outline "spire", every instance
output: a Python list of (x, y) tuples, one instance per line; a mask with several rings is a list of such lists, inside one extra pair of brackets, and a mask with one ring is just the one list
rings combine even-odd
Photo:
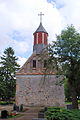
[(35, 30), (34, 34), (38, 32), (42, 32), (47, 33), (47, 32), (43, 26), (42, 23), (42, 17), (44, 14), (43, 15), (41, 11), (40, 14), (37, 15), (40, 16), (40, 24), (36, 31)]
[(45, 48), (46, 48), (48, 39), (46, 38), (48, 38), (48, 34), (44, 27), (43, 28), (42, 21), (42, 17), (44, 14), (43, 15), (41, 11), (40, 14), (38, 14), (40, 17), (40, 24), (36, 31), (33, 33), (34, 37), (34, 41), (33, 52), (37, 53), (35, 54), (40, 54), (41, 51)]

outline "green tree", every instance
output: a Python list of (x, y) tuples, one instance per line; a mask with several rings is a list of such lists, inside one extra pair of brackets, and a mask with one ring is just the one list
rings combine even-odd
[(64, 29), (58, 37), (57, 35), (57, 40), (55, 41), (50, 45), (49, 46), (48, 51), (49, 49), (49, 56), (51, 57), (49, 58), (53, 60), (55, 56), (57, 63), (58, 67), (59, 71), (60, 69), (63, 75), (64, 74), (68, 80), (68, 83), (71, 94), (72, 100), (72, 105), (74, 109), (77, 109), (78, 107), (77, 96), (78, 88), (80, 91), (80, 35), (75, 29), (73, 25), (70, 26), (68, 26), (65, 30)]
[(3, 98), (6, 92), (6, 88), (4, 84), (3, 77), (2, 68), (0, 66), (0, 96), (3, 100)]
[(17, 59), (15, 55), (14, 56), (14, 52), (12, 48), (10, 47), (6, 49), (5, 48), (4, 54), (1, 58), (1, 60), (0, 65), (1, 63), (0, 72), (0, 77), (1, 75), (0, 80), (0, 86), (2, 86), (0, 89), (3, 91), (1, 92), (0, 93), (2, 98), (6, 100), (10, 100), (11, 97), (12, 99), (15, 95), (16, 85), (16, 81), (15, 74), (16, 72), (19, 68), (19, 66), (16, 61), (17, 61)]

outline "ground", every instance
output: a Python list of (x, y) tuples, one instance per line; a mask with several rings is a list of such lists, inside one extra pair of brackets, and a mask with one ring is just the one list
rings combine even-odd
[[(24, 107), (25, 112), (24, 110), (24, 112), (19, 112), (19, 116), (15, 118), (4, 119), (0, 119), (1, 120), (32, 120), (34, 118), (38, 118), (38, 112), (42, 109), (44, 108), (42, 107)], [(12, 111), (13, 110), (13, 106), (11, 105), (7, 105), (3, 106), (5, 105), (0, 105), (0, 112), (1, 110), (5, 110)], [(80, 104), (79, 107), (80, 109)]]
[[(25, 107), (26, 111), (25, 109), (25, 112), (20, 112), (20, 116), (19, 116), (15, 118), (9, 118), (8, 120), (32, 120), (32, 118), (38, 118), (38, 112), (43, 108), (41, 107)], [(6, 110), (11, 111), (12, 110), (12, 106), (10, 105), (6, 106), (0, 106), (0, 111), (5, 109)], [(0, 119), (1, 120), (6, 120), (8, 119)]]

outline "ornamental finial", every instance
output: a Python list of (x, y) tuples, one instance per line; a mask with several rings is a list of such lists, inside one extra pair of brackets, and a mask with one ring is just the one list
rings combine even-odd
[(40, 23), (42, 23), (42, 15), (44, 15), (41, 11), (40, 14), (37, 15), (40, 16)]

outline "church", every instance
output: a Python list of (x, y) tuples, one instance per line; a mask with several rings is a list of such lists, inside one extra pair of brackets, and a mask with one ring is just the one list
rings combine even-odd
[[(64, 94), (64, 87), (65, 86), (61, 85), (55, 83), (58, 82), (63, 79), (62, 78), (61, 76), (59, 77), (56, 76), (55, 72), (51, 74), (46, 74), (46, 78), (44, 78), (45, 74), (43, 71), (44, 71), (46, 66), (46, 62), (47, 58), (45, 56), (44, 60), (42, 55), (42, 58), (40, 55), (43, 50), (47, 47), (48, 43), (48, 33), (43, 26), (42, 21), (42, 13), (40, 13), (40, 22), (39, 26), (35, 32), (33, 33), (34, 39), (33, 52), (32, 54), (21, 68), (16, 74), (16, 105), (18, 105), (18, 106), (22, 104), (28, 106), (62, 106), (63, 108), (64, 104), (65, 97)], [(41, 59), (43, 59), (43, 62), (40, 62)]]

